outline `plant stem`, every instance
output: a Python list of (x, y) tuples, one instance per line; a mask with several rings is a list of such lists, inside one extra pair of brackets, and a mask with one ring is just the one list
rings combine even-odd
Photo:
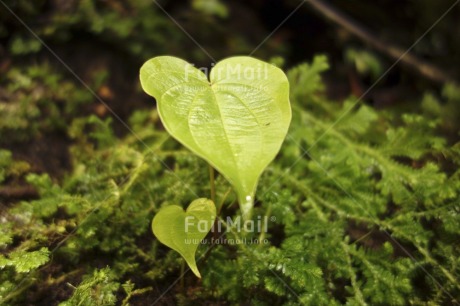
[(215, 176), (213, 167), (210, 164), (209, 166), (210, 183), (211, 195), (211, 199), (215, 204)]
[[(209, 164), (209, 169), (210, 183), (211, 199), (213, 203), (216, 203), (215, 186), (215, 175), (213, 167)], [(217, 239), (218, 237), (218, 233), (215, 231), (213, 231), (213, 235), (214, 239)], [(217, 208), (217, 215), (219, 214), (220, 210), (220, 208)], [(217, 220), (218, 219), (216, 219), (213, 227), (215, 228)]]
[(224, 195), (221, 200), (219, 204), (216, 208), (217, 208), (217, 215), (220, 215), (220, 213), (225, 201), (232, 190), (232, 189), (233, 188), (229, 187)]

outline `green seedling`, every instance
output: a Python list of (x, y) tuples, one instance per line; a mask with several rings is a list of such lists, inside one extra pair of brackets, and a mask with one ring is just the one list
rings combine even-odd
[(216, 217), (216, 209), (214, 204), (211, 200), (200, 198), (191, 203), (185, 212), (180, 206), (173, 205), (165, 207), (158, 212), (154, 218), (152, 224), (152, 231), (159, 241), (179, 253), (185, 260), (190, 268), (197, 277), (201, 278), (201, 275), (197, 267), (195, 259), (195, 254), (200, 243), (211, 229)]
[(160, 56), (148, 60), (142, 67), (140, 71), (141, 84), (144, 91), (155, 98), (162, 122), (168, 132), (181, 143), (197, 155), (204, 159), (216, 169), (230, 182), (237, 194), (243, 219), (250, 219), (254, 201), (254, 197), (259, 177), (266, 167), (276, 156), (287, 133), (291, 118), (291, 109), (289, 99), (289, 83), (283, 71), (268, 63), (246, 56), (233, 57), (222, 60), (212, 68), (208, 81), (207, 74), (181, 59), (169, 56)]

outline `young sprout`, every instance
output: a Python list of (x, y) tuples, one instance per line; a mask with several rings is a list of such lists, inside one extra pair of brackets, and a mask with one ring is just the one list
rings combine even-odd
[(270, 64), (251, 57), (243, 56), (227, 58), (217, 63), (211, 71), (209, 77), (201, 70), (181, 59), (169, 56), (160, 56), (148, 60), (142, 67), (140, 71), (141, 84), (144, 91), (155, 98), (162, 123), (171, 135), (186, 147), (209, 163), (230, 182), (237, 194), (243, 219), (250, 219), (254, 203), (256, 188), (260, 175), (277, 154), (286, 135), (291, 121), (291, 109), (289, 99), (289, 84), (286, 76), (282, 70)]

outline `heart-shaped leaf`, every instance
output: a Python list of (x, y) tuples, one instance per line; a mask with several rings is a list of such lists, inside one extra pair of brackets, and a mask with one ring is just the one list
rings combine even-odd
[(216, 209), (214, 203), (210, 200), (204, 198), (200, 198), (191, 203), (185, 212), (180, 206), (175, 205), (167, 206), (161, 209), (155, 216), (152, 223), (152, 229), (154, 234), (160, 242), (181, 254), (191, 269), (197, 277), (202, 278), (196, 265), (195, 256), (196, 251), (201, 241), (212, 228), (216, 215)]
[(289, 83), (283, 71), (272, 65), (250, 57), (232, 57), (217, 63), (211, 71), (209, 81), (204, 73), (181, 59), (168, 56), (160, 56), (149, 60), (141, 67), (140, 78), (143, 89), (157, 100), (157, 105), (162, 122), (169, 133), (180, 142), (196, 154), (204, 159), (225, 176), (237, 192), (240, 206), (244, 219), (249, 218), (253, 205), (255, 191), (259, 177), (266, 167), (276, 156), (287, 133), (291, 118), (291, 110), (289, 100)]

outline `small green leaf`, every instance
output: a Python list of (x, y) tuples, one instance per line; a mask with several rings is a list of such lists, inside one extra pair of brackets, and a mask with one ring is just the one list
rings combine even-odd
[(268, 63), (249, 57), (232, 57), (217, 63), (211, 72), (209, 81), (204, 73), (181, 59), (168, 56), (161, 56), (149, 60), (141, 67), (140, 78), (143, 89), (157, 100), (158, 109), (162, 122), (169, 133), (185, 146), (216, 168), (232, 185), (237, 192), (240, 206), (244, 218), (249, 219), (252, 210), (258, 179), (265, 168), (276, 156), (287, 133), (291, 118), (291, 110), (289, 100), (289, 83), (283, 71)]
[(185, 259), (190, 268), (198, 278), (202, 277), (196, 265), (195, 254), (198, 247), (202, 240), (212, 228), (216, 215), (216, 209), (214, 203), (210, 200), (204, 198), (200, 198), (191, 203), (185, 212), (182, 207), (174, 205), (165, 207), (160, 210), (153, 219), (152, 228), (154, 234), (158, 240), (167, 246), (176, 251)]
[(30, 271), (39, 267), (49, 261), (50, 251), (46, 248), (42, 248), (36, 251), (28, 252), (22, 250), (13, 252), (10, 255), (11, 265), (15, 266), (16, 271), (20, 273), (30, 272)]

